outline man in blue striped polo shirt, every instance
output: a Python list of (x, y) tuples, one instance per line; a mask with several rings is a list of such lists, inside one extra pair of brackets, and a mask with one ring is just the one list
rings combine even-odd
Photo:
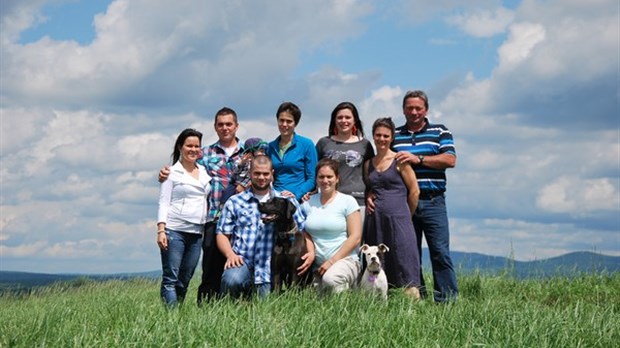
[[(428, 96), (422, 91), (407, 91), (403, 99), (403, 112), (406, 119), (406, 124), (397, 128), (393, 145), (393, 150), (397, 153), (395, 157), (400, 162), (410, 163), (415, 172), (420, 190), (419, 202), (413, 220), (416, 231), (418, 248), (421, 256), (422, 234), (425, 237), (430, 254), (434, 283), (434, 301), (443, 302), (456, 298), (458, 294), (455, 273), (449, 250), (449, 226), (445, 202), (446, 180), (445, 169), (454, 167), (456, 163), (456, 154), (452, 134), (443, 124), (431, 124), (426, 116), (428, 111)], [(424, 279), (421, 274), (422, 287), (421, 291), (422, 297), (426, 296), (426, 291)]]

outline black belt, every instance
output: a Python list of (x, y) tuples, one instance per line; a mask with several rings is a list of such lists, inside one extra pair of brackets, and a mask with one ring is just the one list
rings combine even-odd
[(441, 192), (421, 192), (419, 195), (419, 199), (422, 200), (430, 200), (436, 197), (440, 197), (439, 196), (443, 197), (445, 193)]

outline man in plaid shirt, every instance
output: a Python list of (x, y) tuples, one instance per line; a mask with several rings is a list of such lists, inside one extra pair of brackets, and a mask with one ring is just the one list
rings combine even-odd
[(235, 165), (240, 160), (243, 150), (236, 134), (238, 127), (238, 119), (234, 110), (225, 107), (216, 112), (214, 126), (219, 140), (203, 150), (203, 158), (197, 162), (204, 165), (212, 179), (211, 184), (212, 189), (208, 199), (209, 208), (203, 241), (202, 272), (202, 280), (198, 289), (197, 300), (199, 306), (204, 298), (210, 298), (219, 294), (222, 274), (225, 260), (223, 255), (219, 252), (215, 240), (215, 228), (220, 217), (222, 206), (221, 200), (223, 191), (230, 183)]
[[(267, 156), (259, 155), (252, 162), (250, 170), (251, 182), (250, 189), (231, 197), (223, 206), (222, 213), (217, 225), (216, 238), (218, 247), (226, 259), (221, 286), (221, 293), (236, 298), (242, 296), (249, 296), (254, 289), (260, 297), (268, 296), (271, 286), (271, 274), (270, 263), (273, 244), (275, 223), (263, 224), (258, 206), (259, 202), (264, 202), (275, 196), (282, 197), (280, 193), (271, 188), (273, 177), (273, 169), (271, 161)], [(304, 228), (304, 217), (296, 200), (289, 198), (297, 208), (293, 216), (300, 231)], [(308, 253), (302, 257), (306, 261), (299, 269), (308, 269), (315, 258)], [(313, 243), (306, 237), (306, 243)]]

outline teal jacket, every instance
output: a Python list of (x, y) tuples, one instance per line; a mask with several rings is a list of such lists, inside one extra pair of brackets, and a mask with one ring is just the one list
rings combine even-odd
[(312, 141), (308, 138), (298, 135), (295, 132), (290, 146), (285, 152), (283, 157), (280, 157), (279, 150), (279, 146), (280, 136), (270, 143), (267, 152), (273, 163), (274, 175), (273, 188), (278, 191), (286, 190), (295, 194), (298, 201), (305, 194), (315, 189), (315, 173), (317, 162), (317, 155), (315, 147)]

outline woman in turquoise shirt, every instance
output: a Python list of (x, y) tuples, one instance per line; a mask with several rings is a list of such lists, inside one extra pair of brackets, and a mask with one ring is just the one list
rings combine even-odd
[(284, 102), (279, 107), (276, 114), (280, 135), (273, 141), (269, 143), (268, 154), (273, 163), (274, 175), (273, 187), (284, 195), (294, 197), (299, 201), (307, 193), (315, 189), (315, 169), (317, 162), (317, 153), (313, 142), (308, 138), (299, 135), (295, 133), (295, 128), (299, 123), (301, 116), (301, 111), (298, 106), (291, 102)]

